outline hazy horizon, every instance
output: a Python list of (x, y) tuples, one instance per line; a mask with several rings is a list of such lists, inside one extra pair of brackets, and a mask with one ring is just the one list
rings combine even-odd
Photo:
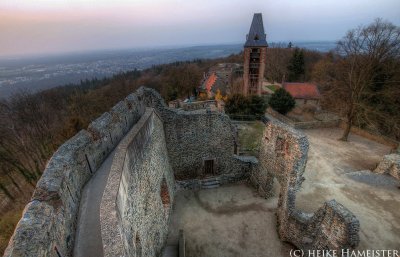
[(398, 25), (400, 24), (400, 1), (391, 0), (377, 1), (356, 0), (352, 1), (338, 0), (319, 1), (315, 0), (296, 1), (286, 0), (280, 2), (251, 0), (247, 1), (231, 0), (222, 0), (213, 2), (173, 0), (136, 1), (116, 0), (111, 2), (104, 0), (93, 1), (71, 0), (38, 0), (33, 2), (28, 0), (16, 0), (0, 3), (0, 56), (42, 55), (92, 51), (101, 51), (127, 49), (143, 49), (244, 43), (254, 13), (262, 12), (268, 42), (300, 42), (337, 41), (349, 30), (363, 24), (367, 24), (379, 17)]
[[(62, 51), (49, 52), (37, 53), (23, 53), (0, 55), (0, 58), (4, 60), (9, 59), (25, 59), (45, 57), (55, 57), (82, 54), (89, 54), (109, 52), (124, 52), (128, 51), (135, 52), (139, 52), (155, 50), (182, 49), (196, 47), (219, 46), (231, 46), (244, 45), (244, 41), (242, 42), (213, 43), (196, 44), (176, 45), (143, 46), (131, 47), (114, 48), (82, 49)], [(291, 42), (293, 45), (293, 47), (298, 47), (303, 48), (302, 44), (307, 43), (336, 43), (339, 39), (335, 40), (313, 40), (293, 41), (285, 41), (273, 42), (269, 41), (268, 43), (270, 48), (273, 45), (285, 45)], [(315, 50), (316, 49), (307, 48), (311, 50)]]

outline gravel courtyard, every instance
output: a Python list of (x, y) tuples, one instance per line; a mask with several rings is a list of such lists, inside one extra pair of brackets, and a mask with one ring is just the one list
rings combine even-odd
[[(337, 141), (343, 131), (338, 128), (303, 130), (308, 137), (310, 146), (304, 182), (301, 189), (297, 194), (296, 208), (300, 209), (306, 212), (314, 212), (327, 200), (335, 199), (353, 212), (360, 221), (360, 244), (358, 249), (400, 249), (400, 195), (399, 182), (390, 176), (375, 174), (371, 172), (384, 155), (390, 153), (390, 147), (375, 142), (356, 135), (351, 134), (348, 142)], [(289, 256), (289, 252), (292, 246), (279, 240), (276, 230), (276, 219), (275, 215), (279, 186), (275, 183), (275, 196), (266, 200), (258, 196), (252, 187), (242, 184), (225, 186), (214, 189), (195, 191), (180, 191), (177, 195), (171, 223), (168, 244), (177, 244), (179, 229), (184, 229), (188, 256), (198, 257), (241, 256)], [(261, 140), (262, 135), (259, 129), (254, 129), (255, 124), (239, 124), (244, 137), (252, 133)]]
[(186, 241), (187, 256), (196, 257), (262, 257), (266, 256), (285, 257), (289, 256), (291, 245), (281, 242), (278, 237), (276, 230), (276, 222), (275, 211), (277, 204), (277, 197), (266, 200), (257, 195), (254, 189), (244, 184), (235, 184), (212, 189), (196, 191), (182, 191), (178, 192), (170, 224), (169, 233), (168, 244), (176, 244), (178, 240), (178, 233), (179, 229), (184, 229)]
[(312, 129), (303, 131), (308, 137), (310, 144), (308, 159), (305, 175), (306, 179), (303, 183), (302, 189), (298, 192), (297, 197), (296, 207), (304, 211), (313, 212), (327, 200), (335, 199), (354, 213), (360, 221), (360, 242), (359, 249), (400, 249), (400, 195), (399, 182), (390, 176), (375, 174), (365, 170), (373, 170), (384, 155), (390, 153), (390, 147), (375, 142), (359, 136), (351, 134), (348, 142), (337, 141), (343, 131), (338, 128), (328, 128), (326, 129)]

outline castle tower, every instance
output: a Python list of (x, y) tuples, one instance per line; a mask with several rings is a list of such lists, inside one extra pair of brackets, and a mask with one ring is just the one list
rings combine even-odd
[(262, 13), (255, 13), (253, 17), (252, 23), (244, 46), (244, 73), (243, 77), (244, 81), (243, 94), (245, 95), (254, 94), (261, 95), (261, 91), (264, 74), (266, 58), (266, 50), (268, 45), (266, 39), (266, 35), (264, 29), (262, 17)]

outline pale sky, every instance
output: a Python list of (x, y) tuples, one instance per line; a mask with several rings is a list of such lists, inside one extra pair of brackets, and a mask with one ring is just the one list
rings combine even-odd
[(263, 13), (264, 24), (268, 42), (291, 41), (339, 40), (349, 29), (372, 22), (375, 18), (380, 17), (400, 26), (400, 0), (212, 0), (89, 0), (0, 0), (0, 56), (9, 55), (34, 54), (91, 50), (145, 47), (197, 45), (224, 43), (243, 43), (251, 23), (253, 13), (259, 12)]

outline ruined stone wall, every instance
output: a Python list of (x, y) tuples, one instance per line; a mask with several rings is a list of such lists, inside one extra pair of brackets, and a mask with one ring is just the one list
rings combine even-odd
[(376, 173), (383, 174), (387, 174), (399, 180), (400, 180), (400, 154), (392, 153), (394, 154), (385, 155), (382, 160), (374, 171)]
[(201, 109), (212, 108), (210, 107), (216, 108), (217, 104), (217, 101), (213, 100), (208, 100), (204, 101), (199, 101), (188, 103), (182, 103), (181, 107), (182, 107), (183, 110), (188, 111), (197, 110)]
[[(109, 178), (103, 196), (100, 213), (104, 256), (159, 256), (166, 241), (169, 217), (174, 199), (174, 181), (173, 172), (169, 164), (162, 121), (152, 109), (148, 109), (141, 119), (131, 130), (118, 147), (112, 166)], [(163, 196), (166, 201), (162, 202), (162, 185), (164, 181), (167, 190)]]
[(359, 223), (355, 216), (348, 210), (334, 200), (325, 203), (317, 212), (312, 214), (306, 213), (296, 210), (295, 205), (296, 193), (300, 188), (301, 184), (304, 180), (303, 175), (305, 169), (309, 144), (306, 136), (300, 132), (272, 118), (267, 124), (263, 135), (259, 158), (260, 169), (252, 171), (250, 181), (260, 193), (266, 197), (271, 195), (274, 178), (276, 178), (280, 185), (280, 191), (277, 211), (278, 233), (281, 240), (290, 242), (300, 248), (305, 250), (312, 249), (333, 249), (337, 250), (342, 249), (353, 248), (358, 245), (359, 239)]
[(124, 135), (142, 115), (144, 111), (144, 106), (135, 94), (131, 94), (125, 100), (120, 102), (109, 111), (91, 123), (87, 130), (83, 130), (60, 146), (49, 161), (37, 185), (31, 201), (26, 205), (22, 217), (17, 226), (6, 250), (3, 256), (71, 256), (74, 240), (82, 188), (100, 166), (107, 156), (119, 142)]
[[(142, 88), (137, 91), (142, 95), (147, 106), (154, 107), (161, 116), (163, 120), (168, 152), (171, 165), (177, 179), (186, 179), (199, 177), (204, 175), (204, 160), (211, 159), (215, 159), (215, 175), (234, 173), (242, 166), (232, 165), (234, 162), (233, 158), (236, 139), (235, 129), (227, 115), (217, 112), (210, 112), (205, 110), (187, 111), (172, 109), (168, 108), (159, 94), (152, 89)], [(248, 165), (244, 162), (243, 165)]]
[[(235, 133), (228, 116), (221, 113), (209, 112), (204, 110), (188, 112), (168, 108), (159, 94), (151, 89), (141, 88), (90, 124), (87, 130), (83, 130), (66, 142), (57, 150), (49, 161), (31, 200), (27, 205), (6, 250), (5, 256), (71, 256), (74, 242), (82, 188), (97, 170), (108, 155), (144, 114), (146, 106), (154, 107), (156, 113), (160, 115), (160, 119), (154, 119), (152, 132), (145, 144), (135, 144), (139, 147), (153, 147), (155, 151), (149, 151), (144, 148), (131, 149), (130, 152), (137, 152), (142, 149), (141, 154), (153, 155), (153, 157), (142, 156), (144, 167), (148, 167), (149, 177), (137, 177), (123, 176), (121, 191), (116, 190), (120, 186), (119, 179), (116, 187), (108, 189), (118, 193), (118, 215), (122, 226), (105, 224), (105, 228), (122, 228), (109, 234), (109, 238), (123, 235), (124, 241), (119, 249), (125, 249), (125, 253), (131, 254), (137, 248), (132, 239), (138, 235), (144, 254), (148, 256), (158, 255), (166, 234), (166, 218), (162, 219), (157, 196), (159, 188), (154, 186), (160, 182), (162, 168), (166, 179), (171, 200), (173, 200), (172, 169), (178, 177), (202, 176), (205, 159), (215, 159), (215, 175), (230, 174), (233, 180), (237, 176), (246, 176), (256, 164), (234, 157)], [(140, 222), (139, 217), (144, 214), (133, 214), (140, 201), (131, 200), (129, 196), (139, 189), (142, 197), (150, 193), (147, 217), (151, 224)], [(134, 158), (124, 162), (125, 155), (117, 156), (113, 159), (119, 159), (121, 163), (137, 165), (141, 162), (134, 164)], [(137, 225), (129, 227), (124, 220), (139, 221)], [(127, 181), (141, 181), (135, 189)], [(112, 241), (103, 240), (105, 249)], [(137, 169), (132, 167), (124, 167), (123, 171)], [(109, 203), (115, 202), (117, 195)], [(104, 193), (107, 198), (113, 195)], [(158, 154), (163, 160), (155, 158)], [(159, 124), (162, 119), (164, 128)], [(165, 163), (162, 167), (158, 164)], [(229, 180), (229, 175), (225, 176)]]

